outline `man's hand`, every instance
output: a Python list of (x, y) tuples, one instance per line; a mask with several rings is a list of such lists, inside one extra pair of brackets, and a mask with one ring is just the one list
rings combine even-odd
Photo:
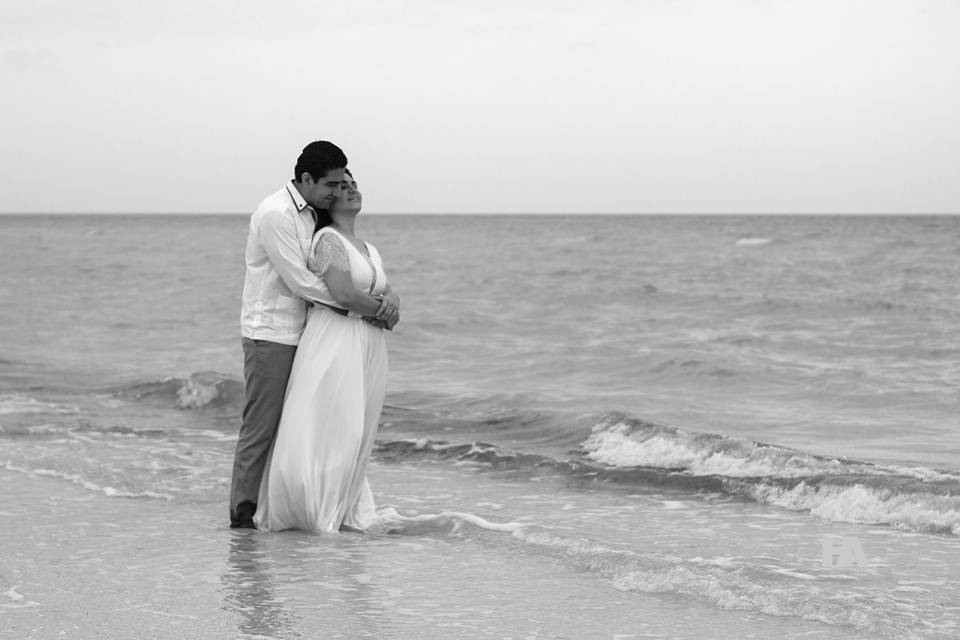
[(379, 328), (384, 329), (388, 329), (387, 322), (372, 316), (363, 316), (363, 320), (372, 325)]
[(377, 327), (389, 330), (392, 330), (399, 321), (399, 296), (391, 290), (382, 295), (379, 308), (375, 316), (365, 316), (364, 320)]
[(379, 318), (372, 316), (363, 316), (363, 320), (376, 327), (392, 331), (394, 327), (399, 321), (399, 312), (383, 318)]
[(385, 317), (384, 320), (386, 324), (386, 328), (392, 331), (395, 326), (399, 321), (400, 317), (399, 310), (396, 311), (396, 312)]
[(376, 317), (385, 320), (392, 316), (399, 314), (400, 299), (398, 295), (392, 291), (387, 291), (382, 297), (380, 306), (376, 314)]

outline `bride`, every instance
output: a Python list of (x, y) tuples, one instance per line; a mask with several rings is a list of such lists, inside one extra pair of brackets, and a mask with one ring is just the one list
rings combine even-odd
[(277, 434), (262, 479), (254, 522), (260, 530), (302, 529), (329, 532), (366, 529), (375, 519), (374, 499), (365, 475), (384, 401), (388, 363), (384, 330), (392, 330), (399, 319), (399, 299), (390, 289), (378, 250), (355, 235), (355, 222), (363, 201), (351, 173), (347, 172), (345, 193), (330, 209), (328, 218), (320, 211), (319, 229), (314, 236), (307, 267), (324, 280), (330, 297), (312, 307), (294, 359)]

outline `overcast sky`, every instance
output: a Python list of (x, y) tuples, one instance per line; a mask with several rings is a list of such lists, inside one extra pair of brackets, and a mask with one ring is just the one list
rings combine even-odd
[(0, 6), (0, 73), (3, 152), (0, 156), (0, 212), (247, 212), (290, 177), (297, 154), (312, 139), (331, 139), (344, 149), (364, 193), (367, 212), (960, 212), (960, 0), (502, 0), (340, 1), (4, 0)]

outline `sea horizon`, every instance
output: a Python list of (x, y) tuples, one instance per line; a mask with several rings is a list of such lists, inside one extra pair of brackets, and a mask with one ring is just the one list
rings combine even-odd
[[(587, 217), (595, 216), (609, 217), (792, 217), (915, 217), (947, 217), (960, 216), (960, 212), (785, 212), (587, 212), (389, 212), (377, 212), (362, 212), (362, 216), (497, 216), (505, 217), (528, 216)], [(37, 216), (233, 216), (249, 216), (253, 210), (245, 212), (122, 212), (118, 211), (98, 212), (79, 211), (75, 212), (14, 212), (0, 212), (0, 216), (18, 217)]]

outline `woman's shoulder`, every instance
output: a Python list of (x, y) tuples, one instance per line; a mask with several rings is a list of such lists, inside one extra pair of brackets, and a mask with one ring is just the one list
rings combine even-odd
[(332, 241), (335, 243), (341, 241), (335, 229), (329, 226), (325, 226), (315, 231), (311, 244), (315, 248), (319, 245), (322, 239), (326, 238), (323, 244), (328, 244)]
[(314, 239), (315, 240), (324, 235), (336, 234), (336, 230), (331, 226), (327, 225), (329, 226), (324, 226), (314, 232)]
[(336, 230), (330, 227), (323, 227), (314, 233), (311, 243), (311, 247), (309, 255), (311, 263), (320, 264), (325, 262), (325, 255), (328, 261), (331, 257), (347, 256), (347, 251), (343, 241), (336, 232)]
[(308, 268), (318, 275), (323, 275), (331, 266), (344, 270), (350, 270), (351, 259), (344, 242), (334, 230), (328, 227), (324, 227), (317, 231), (314, 236), (307, 264)]

